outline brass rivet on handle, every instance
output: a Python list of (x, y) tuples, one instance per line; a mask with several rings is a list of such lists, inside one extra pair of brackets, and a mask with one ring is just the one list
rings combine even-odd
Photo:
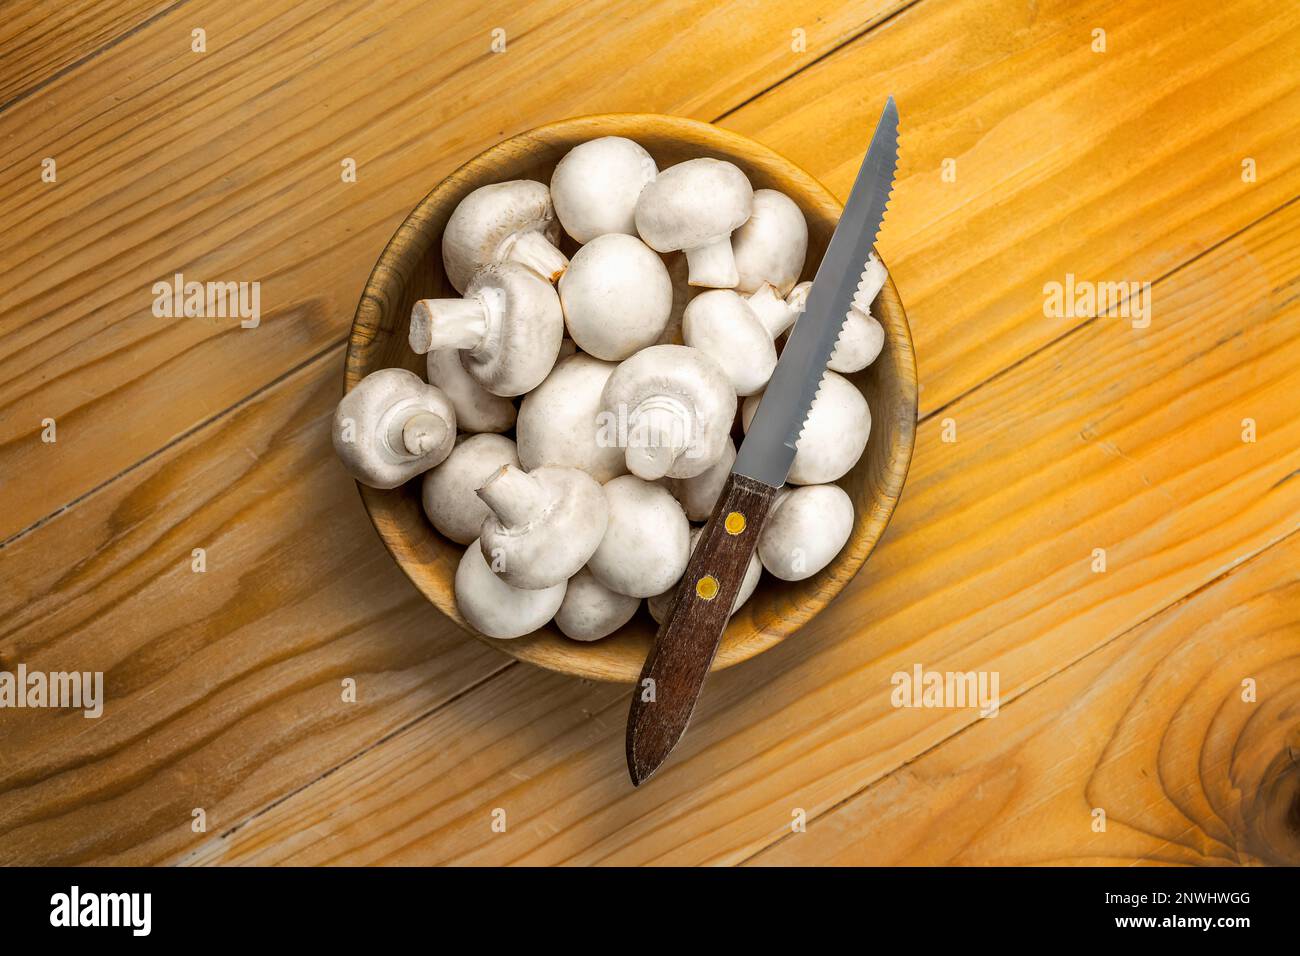
[(736, 511), (732, 511), (727, 516), (724, 522), (724, 529), (731, 535), (738, 535), (744, 531), (747, 523), (744, 515)]
[(717, 594), (719, 590), (719, 582), (713, 575), (705, 575), (698, 580), (696, 586), (697, 595), (703, 600), (708, 601), (713, 599)]

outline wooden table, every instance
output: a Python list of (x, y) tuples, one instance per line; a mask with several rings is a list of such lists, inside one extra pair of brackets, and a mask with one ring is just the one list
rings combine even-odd
[[(97, 721), (70, 710), (0, 709), (0, 863), (1298, 863), (1300, 852), (1300, 9), (1281, 3), (956, 0), (587, 2), (123, 1), (14, 4), (0, 23), (0, 262), (0, 669), (104, 671), (108, 702)], [(713, 680), (687, 740), (649, 787), (628, 786), (622, 744), (627, 692), (518, 665), (454, 629), (421, 599), (383, 551), (329, 445), (329, 418), (340, 393), (343, 344), (366, 273), (405, 213), (451, 168), (501, 138), (549, 120), (598, 111), (660, 111), (714, 121), (780, 150), (844, 196), (885, 94), (896, 94), (904, 121), (902, 172), (882, 244), (911, 317), (923, 389), (917, 452), (898, 513), (869, 565), (828, 611), (784, 645)], [(185, 279), (260, 283), (260, 321), (155, 317), (153, 283)], [(891, 676), (924, 670), (998, 674), (1001, 710), (894, 707)], [(1049, 283), (1149, 283), (1149, 321), (1086, 307), (1052, 314)]]

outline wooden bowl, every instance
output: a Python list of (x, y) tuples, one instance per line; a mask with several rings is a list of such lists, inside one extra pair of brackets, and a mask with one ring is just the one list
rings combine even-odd
[[(729, 160), (744, 170), (755, 188), (773, 188), (788, 194), (806, 214), (809, 228), (809, 247), (804, 277), (811, 280), (841, 213), (841, 204), (814, 178), (770, 149), (740, 135), (684, 118), (651, 114), (605, 114), (565, 120), (519, 134), (483, 152), (447, 177), (414, 209), (385, 248), (368, 281), (355, 316), (346, 357), (345, 392), (378, 368), (401, 366), (424, 375), (425, 359), (408, 348), (409, 316), (416, 299), (458, 295), (443, 276), (441, 234), (452, 211), (469, 192), (482, 185), (523, 178), (549, 183), (555, 164), (571, 147), (600, 136), (619, 135), (635, 140), (651, 153), (661, 168), (702, 155)], [(856, 504), (855, 524), (848, 543), (826, 569), (801, 583), (782, 582), (765, 573), (754, 595), (732, 618), (712, 668), (717, 671), (756, 655), (790, 635), (826, 606), (863, 565), (894, 510), (911, 459), (918, 406), (917, 381), (909, 326), (892, 278), (874, 305), (886, 336), (883, 353), (867, 370), (850, 377), (867, 398), (874, 422), (865, 454), (852, 471), (838, 482)], [(365, 506), (386, 547), (419, 590), (445, 614), (476, 637), (521, 660), (577, 677), (632, 683), (637, 678), (656, 629), (644, 606), (624, 629), (598, 642), (569, 641), (552, 625), (523, 638), (498, 641), (473, 632), (458, 611), (453, 592), (454, 575), (464, 548), (439, 536), (423, 514), (418, 478), (391, 492), (359, 486)]]

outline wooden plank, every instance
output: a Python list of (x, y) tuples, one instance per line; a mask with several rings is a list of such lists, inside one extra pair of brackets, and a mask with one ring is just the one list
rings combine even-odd
[[(1300, 88), (1291, 64), (1300, 61), (1300, 8), (1281, 12), (1269, 2), (1160, 4), (1051, 2), (1029, 4), (1002, 1), (918, 5), (724, 120), (722, 124), (770, 144), (845, 196), (885, 93), (895, 94), (902, 114), (900, 178), (880, 242), (911, 318), (922, 386), (921, 414), (930, 413), (1065, 332), (1081, 320), (1044, 321), (1040, 288), (1071, 273), (1088, 281), (1154, 281), (1194, 255), (1259, 218), (1300, 192)], [(1242, 160), (1255, 159), (1257, 181), (1243, 183)], [(1093, 29), (1105, 29), (1106, 53), (1093, 52)], [(1258, 72), (1263, 63), (1274, 63), (1270, 78)], [(943, 179), (948, 159), (956, 181)]]
[[(0, 863), (153, 862), (205, 838), (191, 830), (193, 809), (205, 810), (207, 833), (218, 832), (484, 679), (506, 664), (501, 656), (452, 629), (395, 568), (367, 522), (353, 483), (327, 452), (342, 349), (337, 348), (213, 425), (0, 552), (0, 671), (103, 671), (106, 702), (96, 721), (66, 710), (7, 709), (0, 713), (4, 744), (0, 763)], [(344, 679), (356, 681), (355, 704), (344, 700)], [(204, 571), (194, 571), (195, 548), (203, 549)]]
[[(1300, 737), (1294, 716), (1300, 706), (1300, 535), (1292, 535), (1214, 584), (1023, 695), (995, 719), (981, 721), (814, 821), (806, 832), (792, 833), (752, 861), (764, 865), (1032, 865), (1161, 863), (1187, 865), (1300, 864), (1300, 837), (1294, 825), (1294, 801), (1300, 776)], [(1098, 831), (1096, 810), (1103, 811), (1105, 829)], [(1249, 701), (1245, 681), (1253, 681), (1255, 698)]]
[(179, 5), (185, 0), (119, 0), (111, 4), (96, 0), (63, 0), (58, 3), (10, 3), (0, 21), (0, 111), (32, 93), (57, 76), (123, 39), (161, 13)]
[[(646, 110), (714, 118), (877, 21), (906, 0), (807, 0), (795, 6), (689, 0), (649, 5), (603, 0), (577, 8), (563, 0), (521, 4), (390, 2), (271, 2), (246, 6), (194, 0), (0, 115), (0, 139), (8, 145), (0, 188), (0, 252), (8, 280), (0, 291), (0, 473), (7, 478), (0, 541), (26, 528), (345, 336), (366, 275), (403, 216), (454, 166), (506, 135), (552, 119), (599, 111)], [(242, 330), (234, 320), (171, 320), (153, 316), (153, 285), (180, 273), (192, 281), (260, 282), (260, 325)], [(207, 31), (207, 53), (190, 52), (190, 29), (199, 24)], [(39, 181), (43, 157), (57, 159), (58, 182)], [(57, 421), (60, 445), (41, 442), (42, 420)], [(490, 53), (493, 29), (505, 29), (506, 53)], [(807, 52), (791, 51), (794, 28), (806, 29)], [(343, 159), (357, 162), (357, 182), (342, 182)]]
[[(1115, 317), (1094, 320), (951, 406), (957, 441), (945, 443), (939, 420), (922, 428), (907, 490), (883, 543), (854, 584), (794, 639), (710, 680), (691, 731), (651, 785), (634, 792), (626, 782), (622, 748), (627, 689), (583, 686), (540, 672), (518, 671), (486, 684), (187, 858), (193, 862), (392, 863), (712, 863), (741, 861), (786, 833), (796, 807), (815, 817), (978, 720), (974, 710), (899, 709), (891, 705), (891, 675), (913, 669), (999, 672), (1002, 700), (1014, 699), (1300, 527), (1300, 424), (1292, 413), (1300, 379), (1300, 264), (1294, 252), (1300, 205), (1295, 202), (1153, 287), (1153, 323), (1143, 330)], [(497, 807), (516, 823), (500, 834), (489, 825)], [(1246, 417), (1257, 422), (1257, 441), (1241, 440)], [(1107, 549), (1107, 571), (1094, 572), (1095, 548)]]

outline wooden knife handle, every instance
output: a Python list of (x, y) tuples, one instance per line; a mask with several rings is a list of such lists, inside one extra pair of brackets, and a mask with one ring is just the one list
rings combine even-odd
[(779, 489), (736, 473), (730, 474), (692, 555), (636, 686), (628, 725), (627, 756), (633, 783), (638, 784), (657, 768), (683, 734), (712, 663), (769, 510)]

